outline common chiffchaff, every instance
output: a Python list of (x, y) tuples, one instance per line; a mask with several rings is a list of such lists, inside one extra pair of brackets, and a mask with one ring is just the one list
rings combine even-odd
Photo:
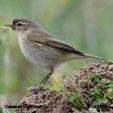
[(54, 36), (47, 32), (39, 26), (39, 25), (32, 21), (28, 19), (21, 18), (19, 19), (14, 19), (12, 23), (13, 24), (7, 24), (4, 26), (10, 27), (15, 31), (18, 37), (20, 48), (25, 57), (33, 64), (47, 70), (49, 70), (49, 72), (45, 78), (41, 81), (41, 84), (47, 83), (46, 82), (50, 76), (54, 71), (54, 69), (64, 62), (69, 61), (74, 59), (89, 58), (93, 58), (101, 60), (106, 60), (103, 58), (87, 54), (82, 52), (67, 44), (61, 41), (56, 39)]

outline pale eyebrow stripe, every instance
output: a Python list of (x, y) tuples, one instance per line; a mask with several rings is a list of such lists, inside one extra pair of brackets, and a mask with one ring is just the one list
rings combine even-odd
[(28, 25), (26, 23), (22, 22), (17, 22), (16, 25), (20, 23), (20, 24), (24, 25)]

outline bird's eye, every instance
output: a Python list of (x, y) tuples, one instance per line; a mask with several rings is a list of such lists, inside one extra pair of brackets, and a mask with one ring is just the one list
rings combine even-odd
[(22, 26), (22, 24), (20, 23), (18, 23), (17, 26)]

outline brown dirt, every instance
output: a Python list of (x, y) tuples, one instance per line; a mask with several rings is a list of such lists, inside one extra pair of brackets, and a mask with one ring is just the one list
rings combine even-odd
[[(72, 104), (68, 102), (67, 101), (66, 97), (64, 97), (53, 91), (49, 91), (48, 89), (40, 89), (40, 91), (36, 92), (33, 91), (33, 89), (36, 89), (36, 86), (31, 86), (29, 89), (28, 94), (20, 101), (20, 105), (37, 105), (37, 106), (42, 104), (46, 102), (48, 103), (41, 108), (37, 109), (37, 111), (32, 113), (72, 113), (72, 110), (70, 109), (72, 106)], [(31, 109), (18, 109), (17, 108), (16, 113), (30, 113)]]
[[(39, 92), (38, 90), (36, 93), (36, 90), (38, 86), (32, 85), (34, 86), (31, 86), (28, 90), (27, 95), (24, 97), (23, 98), (19, 103), (19, 105), (34, 105), (38, 106), (46, 102), (46, 104), (41, 107), (43, 108), (38, 108), (33, 112), (31, 113), (75, 113), (77, 112), (73, 112), (71, 108), (75, 106), (73, 105), (69, 102), (68, 102), (67, 98), (61, 95), (54, 91), (50, 91), (49, 89), (45, 89), (41, 88)], [(103, 72), (107, 73), (102, 76), (103, 77), (104, 77), (110, 80), (113, 80), (113, 71), (110, 71), (108, 70), (109, 66), (105, 64), (93, 63), (90, 64), (80, 69), (80, 71), (76, 72), (73, 73), (72, 80), (73, 85), (75, 88), (75, 90), (77, 86), (75, 85), (79, 82), (78, 81), (82, 80), (90, 73), (105, 73)], [(15, 110), (16, 112), (17, 113), (29, 113), (34, 109), (23, 108), (19, 108)], [(88, 84), (82, 84), (81, 87), (84, 88), (88, 89), (89, 88), (90, 90), (90, 86), (88, 86)], [(107, 109), (109, 110), (104, 113), (113, 113), (113, 109)], [(81, 111), (81, 112), (78, 113), (91, 113), (91, 112), (84, 110)], [(69, 89), (71, 89), (70, 86), (65, 87)], [(96, 111), (95, 113), (97, 113)]]

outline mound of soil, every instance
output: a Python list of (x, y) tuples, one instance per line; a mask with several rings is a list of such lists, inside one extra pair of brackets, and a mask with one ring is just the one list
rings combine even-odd
[[(36, 86), (34, 85), (29, 88), (26, 96), (21, 100), (20, 99), (19, 105), (24, 106), (24, 108), (20, 108), (16, 109), (15, 110), (16, 113), (76, 113), (70, 108), (74, 107), (74, 105), (68, 101), (67, 97), (61, 95), (54, 91), (50, 91), (49, 89), (44, 89), (42, 88), (38, 91), (35, 90), (40, 86)], [(88, 64), (90, 65), (85, 66), (78, 71), (79, 72), (74, 72), (72, 78), (73, 87), (74, 87), (74, 85), (76, 90), (76, 85), (78, 82), (79, 81), (85, 79), (86, 76), (90, 73), (104, 73), (104, 75), (98, 79), (101, 79), (103, 77), (107, 78), (109, 80), (113, 80), (113, 71), (109, 69), (109, 66), (105, 64), (93, 63)], [(81, 85), (81, 87), (87, 90), (93, 89), (92, 88), (95, 84), (91, 83), (94, 85), (90, 86), (89, 84), (85, 83)], [(113, 113), (113, 109), (112, 109), (109, 107), (103, 111), (105, 112), (103, 113)], [(88, 111), (83, 109), (80, 113), (92, 113)], [(29, 108), (25, 106), (32, 106), (30, 107), (37, 106), (41, 108)], [(71, 89), (70, 85), (65, 88)], [(109, 103), (109, 106), (111, 106), (113, 105), (112, 103)], [(42, 106), (41, 106), (44, 102), (45, 104)], [(97, 113), (96, 111), (95, 113)], [(108, 104), (107, 105), (108, 107)]]

